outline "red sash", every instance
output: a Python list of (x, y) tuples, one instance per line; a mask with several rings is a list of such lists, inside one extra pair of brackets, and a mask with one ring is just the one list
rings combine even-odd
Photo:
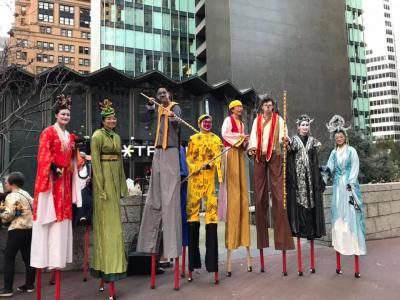
[[(241, 122), (241, 128), (240, 132), (239, 129), (235, 120), (233, 116), (234, 115), (230, 115), (229, 117), (231, 121), (232, 128), (232, 132), (238, 133), (242, 132), (243, 128), (243, 124)], [(230, 147), (233, 146), (224, 139), (223, 141), (224, 147)]]
[[(272, 116), (269, 136), (267, 149), (266, 156), (266, 161), (269, 161), (272, 155), (274, 140), (276, 126), (278, 114), (273, 112)], [(256, 157), (257, 161), (260, 161), (262, 152), (262, 146), (263, 128), (264, 130), (263, 121), (263, 116), (264, 115), (260, 114), (257, 117), (257, 150)]]

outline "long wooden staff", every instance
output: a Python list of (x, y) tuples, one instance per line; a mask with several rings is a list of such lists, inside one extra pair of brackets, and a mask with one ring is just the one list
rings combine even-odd
[[(139, 93), (148, 100), (153, 102), (154, 103), (159, 107), (160, 107), (166, 111), (168, 112), (172, 112), (172, 111), (166, 108), (162, 105), (156, 101), (154, 100), (150, 97), (142, 93)], [(175, 115), (175, 118), (179, 120), (182, 123), (192, 130), (197, 133), (199, 133), (199, 130), (198, 130), (187, 122), (181, 118)]]
[[(286, 181), (286, 175), (287, 155), (287, 149), (285, 145), (283, 148), (283, 207), (285, 211), (287, 207), (287, 200)], [(286, 135), (287, 112), (287, 92), (286, 89), (283, 93), (283, 113), (284, 127), (284, 131)]]

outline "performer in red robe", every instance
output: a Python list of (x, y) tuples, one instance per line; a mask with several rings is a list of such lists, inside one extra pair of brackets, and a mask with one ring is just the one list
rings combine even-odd
[(33, 211), (33, 227), (31, 253), (31, 266), (37, 268), (37, 287), (38, 299), (40, 296), (41, 268), (55, 269), (56, 293), (56, 299), (60, 298), (60, 269), (72, 262), (72, 202), (76, 203), (78, 207), (81, 206), (81, 189), (78, 182), (75, 143), (75, 135), (69, 133), (64, 127), (70, 122), (70, 110), (71, 98), (60, 94), (57, 98), (57, 106), (55, 110), (56, 123), (46, 128), (41, 134), (39, 144), (37, 177), (36, 175)]

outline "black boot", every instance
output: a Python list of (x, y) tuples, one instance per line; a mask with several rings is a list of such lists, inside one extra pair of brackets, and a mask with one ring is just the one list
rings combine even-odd
[(206, 253), (205, 260), (206, 268), (208, 272), (218, 272), (218, 243), (217, 228), (217, 224), (206, 224)]
[(199, 246), (199, 234), (200, 222), (188, 222), (189, 226), (189, 243), (188, 247), (189, 251), (189, 271), (193, 271), (195, 269), (200, 269), (201, 267), (201, 260)]

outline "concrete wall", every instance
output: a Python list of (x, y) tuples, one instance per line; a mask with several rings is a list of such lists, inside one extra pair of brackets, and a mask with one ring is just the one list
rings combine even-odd
[[(361, 189), (365, 207), (366, 239), (369, 240), (389, 238), (400, 236), (400, 183), (387, 183), (383, 184), (369, 184), (361, 185)], [(330, 205), (332, 193), (332, 188), (328, 187), (324, 195), (324, 202), (327, 236), (322, 240), (331, 242), (331, 220)]]

